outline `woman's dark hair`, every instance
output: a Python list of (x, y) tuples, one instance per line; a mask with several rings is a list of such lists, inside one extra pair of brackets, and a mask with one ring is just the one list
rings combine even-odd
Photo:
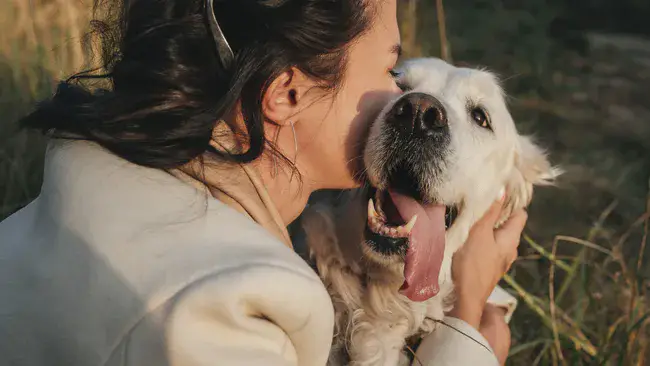
[[(265, 139), (261, 101), (266, 90), (275, 77), (293, 67), (322, 82), (323, 87), (336, 89), (344, 73), (347, 46), (368, 28), (371, 20), (365, 0), (214, 0), (214, 13), (235, 55), (235, 62), (230, 70), (223, 71), (205, 15), (205, 0), (124, 0), (111, 6), (97, 0), (94, 13), (108, 15), (104, 20), (93, 22), (94, 33), (101, 40), (103, 76), (88, 72), (79, 73), (60, 83), (53, 97), (41, 103), (34, 112), (22, 119), (23, 126), (38, 129), (52, 136), (94, 141), (119, 156), (140, 165), (162, 169), (170, 169), (180, 166), (209, 151), (224, 160), (245, 163), (256, 160), (267, 146), (277, 153), (271, 142)], [(211, 147), (209, 142), (217, 122), (236, 105), (240, 101), (247, 131), (246, 151), (232, 154), (223, 153)], [(105, 89), (91, 89), (92, 81), (99, 79), (107, 80), (111, 86)]]

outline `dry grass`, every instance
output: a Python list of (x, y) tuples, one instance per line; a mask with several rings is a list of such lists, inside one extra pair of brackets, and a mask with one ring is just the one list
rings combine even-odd
[(0, 141), (0, 219), (31, 200), (39, 190), (42, 172), (43, 138), (18, 131), (17, 120), (31, 109), (36, 101), (48, 96), (51, 92), (55, 81), (81, 69), (85, 62), (84, 52), (80, 42), (84, 34), (90, 15), (90, 4), (81, 3), (77, 0), (0, 0), (0, 56)]
[[(85, 34), (90, 17), (91, 3), (78, 0), (1, 0), (3, 12), (0, 16), (0, 23), (2, 27), (0, 34), (0, 56), (15, 65), (22, 65), (13, 75), (21, 77), (20, 72), (25, 71), (25, 66), (36, 68), (44, 68), (56, 78), (61, 78), (82, 67), (85, 61), (85, 54), (80, 43)], [(38, 75), (27, 75), (32, 80), (38, 80)], [(30, 89), (35, 95), (39, 90)]]
[[(528, 236), (524, 235), (523, 251), (538, 253), (534, 258), (521, 258), (513, 267), (513, 271), (504, 277), (504, 281), (522, 301), (527, 311), (520, 311), (513, 319), (514, 346), (511, 350), (509, 363), (519, 365), (540, 364), (561, 365), (596, 364), (645, 365), (648, 354), (648, 321), (650, 317), (647, 294), (648, 282), (645, 278), (644, 257), (647, 243), (650, 217), (650, 181), (648, 181), (645, 212), (639, 217), (621, 234), (615, 237), (607, 230), (608, 220), (618, 203), (614, 201), (600, 214), (587, 233), (581, 238), (557, 234), (550, 245), (541, 245)], [(532, 281), (525, 275), (519, 281), (517, 275), (522, 263), (531, 260), (548, 265), (545, 278)], [(441, 47), (440, 57), (450, 59), (442, 0), (436, 0), (439, 43)], [(543, 325), (546, 329), (534, 330), (526, 329), (528, 321), (523, 316), (535, 316), (539, 319), (534, 323)], [(520, 106), (524, 103), (550, 106), (540, 99), (519, 99)], [(552, 106), (546, 111), (558, 115), (567, 113)], [(517, 339), (517, 334), (527, 334), (529, 339)], [(567, 254), (558, 255), (558, 249)]]
[[(650, 316), (644, 262), (650, 213), (650, 199), (644, 214), (630, 224), (628, 229), (616, 235), (607, 229), (617, 202), (612, 202), (593, 222), (590, 229), (582, 237), (557, 235), (553, 241), (539, 243), (527, 235), (522, 244), (523, 255), (504, 281), (521, 300), (521, 305), (512, 322), (514, 342), (509, 363), (515, 365), (564, 365), (597, 364), (644, 365), (648, 352), (648, 320)], [(32, 108), (35, 101), (50, 94), (54, 81), (81, 69), (88, 63), (81, 42), (89, 20), (91, 4), (75, 0), (0, 0), (0, 84), (0, 219), (27, 203), (37, 193), (40, 186), (43, 144), (40, 138), (17, 132), (14, 121)], [(420, 56), (423, 52), (416, 39), (417, 8), (411, 1), (401, 20), (407, 54)], [(534, 99), (521, 99), (521, 106), (528, 109), (545, 108), (544, 112), (558, 114), (573, 112), (559, 110), (553, 105)], [(452, 47), (444, 36), (440, 43), (449, 56)], [(431, 26), (431, 34), (444, 31), (444, 25), (439, 23), (439, 28)], [(443, 2), (439, 0), (436, 5), (441, 9)]]

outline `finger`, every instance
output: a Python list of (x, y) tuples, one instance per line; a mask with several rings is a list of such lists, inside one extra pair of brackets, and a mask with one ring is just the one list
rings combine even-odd
[(493, 316), (498, 315), (503, 317), (507, 314), (508, 310), (507, 308), (490, 303), (486, 303), (485, 307), (484, 308), (483, 316)]
[(504, 266), (503, 274), (504, 272), (504, 274), (508, 272), (516, 260), (518, 256), (518, 253), (515, 246), (515, 248), (505, 261)]
[(518, 257), (518, 250), (515, 248), (513, 251), (508, 268), (508, 270), (517, 259)]
[(520, 237), (527, 220), (528, 216), (525, 210), (521, 209), (514, 212), (510, 217), (499, 229), (495, 230), (495, 238), (498, 244), (505, 245), (512, 245), (516, 248), (518, 246)]

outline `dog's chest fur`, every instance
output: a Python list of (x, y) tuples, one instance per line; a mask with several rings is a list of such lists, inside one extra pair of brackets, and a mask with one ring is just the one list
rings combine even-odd
[(431, 332), (449, 307), (453, 286), (450, 282), (442, 284), (438, 295), (424, 302), (412, 302), (397, 292), (403, 281), (402, 266), (387, 265), (367, 260), (362, 245), (366, 214), (364, 195), (351, 193), (336, 203), (316, 204), (308, 208), (302, 218), (302, 225), (308, 246), (308, 259), (323, 281), (331, 296), (335, 312), (335, 331), (329, 365), (343, 365), (354, 364), (350, 360), (364, 360), (364, 364), (385, 365), (408, 364), (411, 351), (423, 335)]

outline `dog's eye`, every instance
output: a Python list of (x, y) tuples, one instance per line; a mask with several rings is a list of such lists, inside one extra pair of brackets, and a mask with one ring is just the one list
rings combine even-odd
[(470, 112), (471, 117), (475, 123), (481, 127), (489, 129), (491, 129), (491, 125), (488, 117), (486, 112), (481, 108), (477, 107), (478, 108), (473, 108)]

